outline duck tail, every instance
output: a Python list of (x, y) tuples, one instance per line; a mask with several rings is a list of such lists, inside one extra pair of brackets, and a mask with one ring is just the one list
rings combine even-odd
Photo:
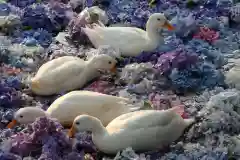
[(99, 42), (104, 41), (104, 36), (99, 33), (98, 30), (99, 32), (98, 28), (103, 28), (98, 26), (97, 26), (93, 28), (90, 28), (86, 26), (85, 28), (82, 28), (83, 31), (87, 36), (95, 48), (98, 48), (100, 44), (99, 43)]
[(186, 127), (190, 126), (191, 125), (195, 122), (195, 118), (190, 118), (188, 119), (184, 119), (184, 121), (186, 125)]

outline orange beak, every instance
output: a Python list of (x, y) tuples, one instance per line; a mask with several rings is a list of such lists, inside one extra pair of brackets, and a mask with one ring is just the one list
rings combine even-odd
[(116, 65), (115, 65), (109, 70), (114, 73), (117, 71)]
[(13, 119), (15, 120), (11, 120), (13, 121), (11, 122), (7, 125), (7, 128), (12, 128), (17, 124), (17, 120)]
[(72, 126), (69, 131), (68, 134), (69, 137), (72, 138), (73, 138), (76, 132), (75, 128)]
[(168, 22), (170, 21), (166, 21), (164, 25), (163, 26), (163, 27), (168, 29), (170, 31), (174, 30), (174, 27)]

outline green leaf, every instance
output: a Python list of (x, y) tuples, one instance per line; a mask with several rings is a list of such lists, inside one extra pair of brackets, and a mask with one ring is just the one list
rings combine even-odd
[(150, 101), (146, 100), (145, 102), (144, 100), (144, 105), (143, 109), (152, 109), (152, 105)]
[(152, 7), (155, 5), (156, 1), (157, 0), (152, 0), (149, 2), (149, 6)]
[(190, 0), (188, 0), (187, 3), (187, 5), (185, 5), (189, 8), (192, 8), (196, 6), (197, 5), (194, 1)]
[(30, 26), (23, 26), (23, 30), (31, 30), (33, 28)]

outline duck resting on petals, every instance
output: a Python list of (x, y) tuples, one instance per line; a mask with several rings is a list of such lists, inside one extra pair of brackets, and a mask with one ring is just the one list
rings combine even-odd
[(173, 30), (174, 28), (162, 13), (153, 13), (149, 18), (146, 25), (146, 31), (143, 30), (139, 28), (131, 27), (102, 27), (98, 25), (97, 25), (92, 28), (87, 27), (83, 28), (82, 28), (85, 33), (95, 48), (99, 48), (99, 46), (104, 45), (108, 45), (120, 50), (122, 56), (137, 56), (143, 52), (144, 51), (154, 51), (163, 40), (163, 36), (158, 32), (159, 29), (166, 28), (169, 30)]
[(76, 132), (88, 131), (92, 131), (92, 138), (93, 142), (99, 150), (105, 153), (110, 154), (115, 154), (120, 151), (128, 147), (132, 147), (136, 151), (150, 151), (163, 148), (170, 144), (174, 141), (178, 139), (183, 133), (185, 129), (195, 121), (194, 119), (183, 119), (180, 114), (183, 114), (183, 110), (182, 106), (178, 106), (167, 110), (143, 110), (127, 113), (120, 116), (111, 121), (105, 128), (100, 120), (95, 117), (87, 115), (80, 115), (76, 117), (70, 130), (69, 131), (69, 137), (73, 137)]
[(35, 76), (31, 80), (30, 85), (33, 92), (38, 95), (51, 95), (69, 91), (76, 89), (81, 88), (88, 82), (99, 76), (100, 74), (99, 70), (110, 71), (114, 72), (116, 65), (117, 61), (113, 58), (107, 55), (102, 54), (100, 55), (96, 55), (87, 61), (85, 61), (77, 57), (69, 56), (65, 56), (57, 58), (53, 60), (49, 61), (41, 66)]
[(25, 107), (20, 109), (14, 114), (14, 118), (10, 124), (9, 122), (8, 128), (11, 128), (18, 123), (22, 124), (26, 124), (34, 122), (36, 118), (46, 116), (57, 119), (63, 126), (67, 127), (71, 127), (74, 120), (78, 115), (83, 114), (87, 114), (96, 117), (101, 120), (104, 126), (105, 126), (115, 118), (123, 114), (131, 112), (139, 109), (132, 105), (129, 99), (121, 97), (103, 94), (101, 93), (89, 91), (72, 91), (58, 98), (51, 104), (49, 108), (45, 111), (40, 108), (34, 107)]

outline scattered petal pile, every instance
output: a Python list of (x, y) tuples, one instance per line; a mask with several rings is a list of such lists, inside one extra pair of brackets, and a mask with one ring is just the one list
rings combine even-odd
[[(44, 160), (48, 159), (55, 160), (65, 160), (88, 159), (95, 160), (104, 159), (125, 160), (140, 159), (152, 159), (169, 160), (173, 159), (194, 160), (217, 159), (222, 160), (231, 159), (238, 159), (240, 155), (239, 145), (240, 125), (240, 93), (239, 89), (240, 59), (240, 4), (230, 0), (188, 0), (184, 1), (168, 0), (153, 0), (150, 5), (148, 0), (55, 0), (0, 0), (0, 7), (0, 132), (0, 160), (9, 159), (13, 160), (32, 159)], [(58, 57), (68, 55), (88, 59), (95, 54), (107, 54), (117, 59), (117, 75), (106, 74), (86, 85), (83, 89), (129, 98), (133, 104), (141, 108), (151, 104), (154, 109), (160, 110), (182, 105), (185, 110), (182, 118), (195, 117), (196, 121), (184, 134), (181, 138), (162, 150), (136, 154), (131, 148), (127, 148), (112, 157), (99, 152), (92, 142), (90, 133), (79, 133), (74, 141), (66, 136), (66, 131), (57, 120), (46, 117), (40, 117), (33, 124), (17, 126), (13, 129), (7, 129), (6, 125), (11, 121), (17, 109), (28, 106), (42, 107), (45, 111), (53, 101), (64, 93), (54, 96), (42, 97), (32, 94), (29, 87), (29, 80), (43, 63)], [(120, 57), (120, 51), (110, 46), (102, 46), (95, 50), (87, 36), (83, 31), (82, 26), (94, 27), (94, 23), (104, 26), (134, 26), (144, 29), (149, 16), (156, 12), (163, 12), (175, 27), (174, 31), (159, 30), (164, 36), (164, 41), (159, 43), (159, 47), (151, 52), (144, 52), (136, 57)], [(93, 4), (98, 6), (92, 8)]]

